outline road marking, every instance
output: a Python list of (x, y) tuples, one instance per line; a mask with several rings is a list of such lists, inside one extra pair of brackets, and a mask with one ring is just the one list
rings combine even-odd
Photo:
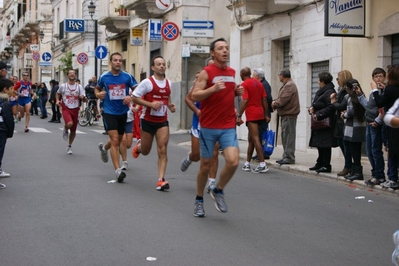
[(91, 130), (91, 131), (101, 134), (105, 131), (103, 129), (101, 130)]
[(32, 131), (36, 133), (52, 133), (52, 132), (44, 128), (32, 127), (28, 127), (30, 131)]
[[(76, 129), (76, 134), (87, 134), (87, 133), (77, 130)], [(64, 130), (64, 128), (59, 128), (60, 130)]]

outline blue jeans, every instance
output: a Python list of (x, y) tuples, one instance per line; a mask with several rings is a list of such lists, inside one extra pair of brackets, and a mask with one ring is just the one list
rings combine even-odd
[(4, 157), (4, 153), (7, 140), (7, 133), (3, 131), (0, 131), (0, 170), (1, 170), (3, 155)]
[(382, 126), (374, 127), (367, 125), (366, 130), (366, 150), (371, 167), (372, 167), (371, 172), (372, 177), (379, 179), (385, 179), (384, 168), (385, 164), (382, 149), (382, 143), (383, 145), (382, 136)]
[(398, 174), (399, 156), (397, 155), (393, 156), (388, 156), (388, 166), (387, 173), (389, 180), (396, 181), (394, 182), (398, 181)]
[(344, 141), (343, 138), (337, 138), (339, 146), (343, 154), (345, 162), (344, 167), (344, 168), (349, 169), (353, 168), (352, 167), (352, 155), (350, 149), (349, 143), (348, 141)]
[(40, 108), (42, 117), (47, 117), (47, 112), (46, 108), (47, 98), (42, 98), (40, 102)]

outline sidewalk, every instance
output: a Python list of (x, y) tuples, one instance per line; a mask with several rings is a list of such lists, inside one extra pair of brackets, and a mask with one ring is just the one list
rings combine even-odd
[[(344, 159), (342, 154), (338, 157), (332, 157), (331, 161), (332, 169), (332, 173), (321, 173), (317, 174), (315, 171), (311, 171), (308, 169), (314, 165), (318, 156), (317, 149), (313, 149), (305, 152), (301, 151), (295, 151), (296, 164), (282, 165), (277, 164), (276, 161), (282, 159), (283, 148), (281, 144), (275, 148), (274, 151), (269, 160), (264, 160), (269, 167), (286, 171), (302, 173), (310, 175), (310, 176), (327, 178), (353, 185), (367, 189), (377, 189), (385, 192), (389, 192), (399, 197), (399, 190), (385, 189), (378, 185), (373, 187), (365, 186), (364, 181), (371, 178), (371, 167), (368, 158), (365, 156), (362, 157), (362, 161), (364, 180), (356, 180), (352, 182), (347, 181), (344, 177), (337, 177), (337, 173), (341, 171), (344, 165)], [(240, 156), (241, 160), (246, 160), (246, 153), (248, 145), (248, 142), (244, 140), (239, 140)], [(238, 172), (244, 163), (240, 161)], [(251, 166), (255, 167), (256, 163), (252, 161)], [(385, 165), (385, 174), (387, 169), (387, 162)]]

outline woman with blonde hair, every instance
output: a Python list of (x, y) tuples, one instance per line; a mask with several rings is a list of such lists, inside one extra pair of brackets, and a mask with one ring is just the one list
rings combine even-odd
[(344, 156), (345, 162), (343, 170), (336, 175), (340, 176), (344, 176), (350, 173), (352, 169), (352, 157), (349, 146), (349, 143), (343, 140), (344, 136), (344, 121), (341, 117), (341, 112), (346, 110), (347, 105), (347, 101), (345, 97), (347, 93), (346, 88), (346, 81), (353, 78), (351, 72), (347, 70), (343, 70), (338, 73), (337, 82), (339, 87), (338, 92), (331, 95), (331, 102), (336, 111), (335, 118), (336, 125), (335, 123), (334, 137), (338, 139), (338, 144)]

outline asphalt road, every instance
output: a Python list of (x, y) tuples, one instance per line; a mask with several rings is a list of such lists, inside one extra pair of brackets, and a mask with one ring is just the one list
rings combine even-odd
[[(129, 168), (124, 184), (108, 183), (115, 178), (112, 164), (101, 162), (97, 144), (108, 139), (99, 127), (77, 127), (83, 134), (78, 134), (73, 145), (73, 155), (66, 155), (66, 143), (62, 138), (61, 124), (52, 124), (35, 116), (31, 123), (31, 132), (23, 134), (23, 123), (17, 123), (15, 136), (8, 141), (3, 166), (4, 170), (11, 173), (13, 177), (0, 180), (8, 186), (0, 192), (0, 266), (39, 265), (201, 265), (391, 265), (391, 255), (394, 248), (391, 235), (399, 228), (399, 199), (393, 196), (351, 187), (345, 184), (320, 178), (299, 175), (274, 169), (265, 174), (246, 173), (238, 169), (235, 176), (225, 190), (225, 199), (230, 211), (224, 214), (217, 212), (209, 195), (205, 196), (206, 218), (197, 218), (192, 215), (194, 205), (197, 164), (193, 163), (185, 173), (180, 171), (180, 163), (190, 147), (177, 144), (190, 140), (189, 134), (172, 134), (168, 148), (169, 160), (166, 178), (171, 186), (170, 192), (160, 192), (155, 190), (157, 178), (157, 157), (154, 147), (150, 155), (134, 159), (129, 155)], [(366, 199), (355, 199), (361, 195)], [(221, 166), (224, 159), (220, 156)]]

